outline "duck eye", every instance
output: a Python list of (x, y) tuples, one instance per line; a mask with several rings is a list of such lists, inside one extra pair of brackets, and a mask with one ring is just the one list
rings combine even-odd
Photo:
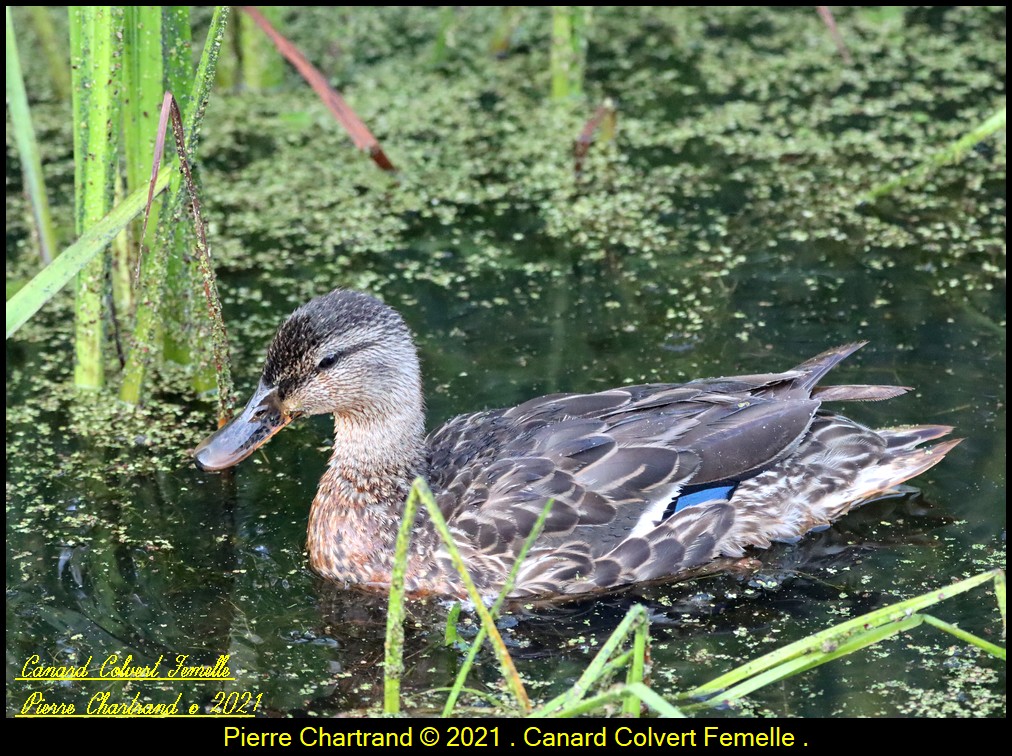
[(332, 367), (340, 360), (343, 355), (343, 352), (335, 352), (324, 357), (318, 364), (318, 370), (326, 370)]

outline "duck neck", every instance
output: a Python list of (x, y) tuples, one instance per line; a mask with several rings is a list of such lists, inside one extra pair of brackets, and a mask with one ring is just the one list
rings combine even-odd
[(334, 449), (310, 512), (308, 535), (310, 558), (314, 570), (326, 577), (358, 584), (388, 584), (394, 543), (408, 492), (415, 477), (424, 472), (423, 412), (420, 395), (418, 401), (392, 404), (381, 420), (351, 414), (335, 415)]

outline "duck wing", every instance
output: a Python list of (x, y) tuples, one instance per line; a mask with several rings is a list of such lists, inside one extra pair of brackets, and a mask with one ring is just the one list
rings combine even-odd
[[(714, 558), (722, 540), (734, 527), (737, 512), (728, 500), (738, 484), (776, 466), (795, 453), (808, 436), (822, 402), (819, 392), (832, 399), (879, 399), (903, 393), (903, 388), (874, 386), (815, 387), (820, 377), (861, 344), (832, 349), (787, 372), (702, 380), (684, 384), (654, 384), (628, 387), (591, 394), (558, 394), (535, 399), (516, 407), (455, 418), (428, 437), (430, 482), (458, 542), (471, 548), (470, 560), (502, 578), (549, 498), (555, 500), (544, 530), (522, 570), (515, 594), (532, 595), (588, 590), (671, 575)], [(846, 433), (875, 433), (851, 423)], [(678, 507), (682, 496), (704, 506)]]

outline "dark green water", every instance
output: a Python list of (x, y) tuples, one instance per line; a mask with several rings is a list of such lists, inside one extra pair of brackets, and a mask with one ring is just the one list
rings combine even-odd
[[(970, 52), (974, 36), (997, 35), (994, 19), (913, 17), (891, 33), (919, 43), (916, 69), (896, 56), (897, 39), (861, 36), (852, 43), (878, 66), (840, 75), (831, 49), (775, 52), (794, 33), (780, 16), (732, 17), (660, 17), (627, 34), (639, 52), (617, 66), (618, 41), (590, 48), (596, 90), (626, 92), (627, 136), (595, 157), (588, 185), (573, 187), (566, 149), (508, 135), (502, 123), (553, 122), (503, 81), (460, 79), (441, 96), (438, 71), (414, 83), (421, 102), (472, 102), (473, 110), (428, 110), (432, 122), (480, 115), (492, 94), (511, 104), (472, 135), (405, 133), (396, 97), (387, 89), (390, 143), (413, 171), (405, 186), (389, 191), (346, 146), (308, 95), (251, 97), (249, 118), (211, 108), (205, 133), (207, 212), (222, 258), (221, 284), (240, 392), (253, 388), (271, 331), (296, 304), (338, 285), (368, 289), (401, 311), (419, 338), (431, 428), (460, 412), (511, 405), (543, 393), (786, 369), (828, 347), (861, 339), (871, 343), (834, 371), (834, 383), (899, 383), (916, 389), (892, 401), (847, 407), (847, 414), (874, 427), (931, 422), (953, 425), (964, 443), (916, 483), (923, 493), (869, 505), (798, 545), (755, 554), (764, 566), (748, 579), (724, 576), (509, 618), (504, 631), (534, 699), (548, 699), (573, 682), (632, 602), (645, 601), (651, 609), (654, 689), (671, 696), (774, 648), (866, 611), (1005, 563), (1005, 137), (940, 172), (925, 185), (872, 208), (857, 208), (854, 197), (884, 175), (880, 162), (928, 153), (966, 131), (977, 100), (1004, 91), (1004, 23), (999, 84), (997, 57)], [(70, 369), (65, 301), (7, 344), (7, 712), (16, 713), (32, 692), (83, 707), (94, 694), (108, 689), (112, 699), (210, 705), (219, 691), (250, 692), (270, 714), (328, 715), (377, 705), (381, 698), (385, 602), (327, 586), (308, 570), (303, 549), (308, 508), (328, 454), (330, 419), (301, 420), (229, 476), (201, 474), (182, 453), (213, 428), (212, 405), (183, 399), (174, 373), (166, 373), (160, 400), (142, 417), (104, 401), (75, 398), (65, 385)], [(1001, 716), (1005, 710), (1005, 665), (925, 627), (758, 692), (735, 714)], [(210, 664), (226, 653), (236, 681), (216, 684), (36, 683), (15, 680), (33, 654), (45, 665), (99, 664), (112, 653), (140, 665), (187, 655), (189, 664)], [(446, 607), (434, 602), (411, 607), (404, 688), (410, 709), (439, 708), (462, 655), (442, 644)], [(1002, 644), (1001, 624), (991, 592), (980, 590), (936, 608), (937, 615)], [(8, 277), (27, 236), (11, 219), (13, 177), (8, 167)], [(930, 111), (915, 95), (925, 79), (940, 82), (932, 120), (903, 120), (905, 110)], [(500, 695), (497, 666), (484, 651), (470, 685)], [(444, 183), (452, 152), (474, 161)], [(951, 51), (915, 27), (931, 22), (947, 36)], [(362, 91), (359, 105), (368, 111), (385, 96)], [(739, 40), (707, 48), (718, 28)], [(607, 30), (626, 28), (606, 13), (599, 21)], [(512, 60), (508, 76), (521, 76), (525, 63)], [(951, 67), (962, 50), (969, 74)], [(442, 155), (426, 163), (425, 143)], [(402, 71), (390, 62), (377, 78)]]

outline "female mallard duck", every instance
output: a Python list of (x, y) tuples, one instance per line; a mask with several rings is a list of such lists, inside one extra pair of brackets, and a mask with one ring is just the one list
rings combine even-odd
[[(936, 465), (960, 440), (917, 447), (950, 432), (949, 426), (930, 425), (873, 430), (820, 407), (823, 401), (887, 399), (906, 392), (904, 387), (864, 385), (817, 386), (826, 373), (862, 344), (831, 349), (786, 372), (625, 387), (591, 394), (554, 394), (516, 406), (456, 417), (426, 437), (419, 365), (411, 334), (398, 313), (370, 296), (338, 289), (297, 309), (283, 324), (269, 347), (259, 386), (239, 417), (201, 443), (194, 455), (203, 470), (221, 470), (241, 461), (297, 416), (332, 412), (335, 424), (334, 449), (309, 515), (308, 546), (312, 568), (327, 579), (379, 590), (389, 586), (394, 543), (405, 498), (416, 476), (427, 478), (479, 590), (490, 595), (501, 589), (519, 548), (549, 498), (555, 503), (544, 529), (521, 568), (512, 597), (547, 597), (591, 593), (643, 581), (678, 577), (719, 557), (739, 557), (747, 547), (768, 547), (772, 541), (793, 541)], [(463, 596), (465, 592), (433, 526), (422, 511), (413, 538), (406, 586), (411, 593)]]

